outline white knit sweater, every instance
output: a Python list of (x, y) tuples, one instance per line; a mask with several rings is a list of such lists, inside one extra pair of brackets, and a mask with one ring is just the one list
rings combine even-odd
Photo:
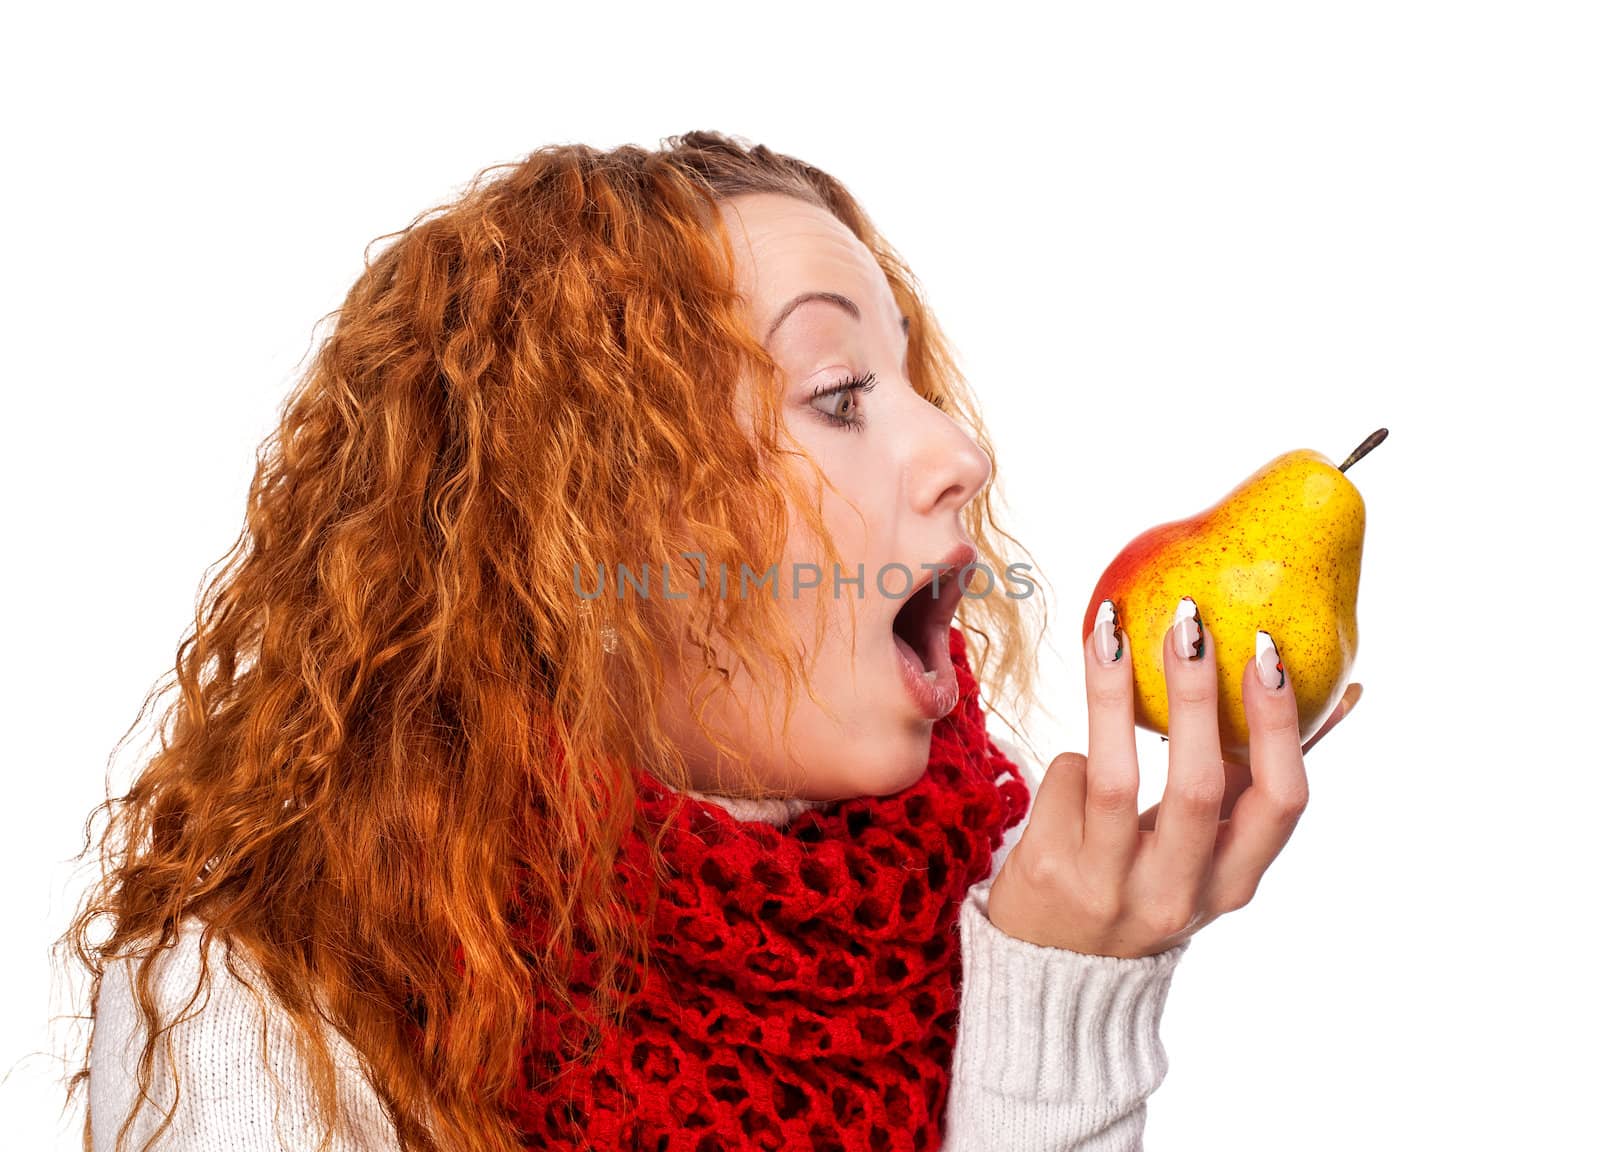
[[(1168, 1062), (1157, 1031), (1173, 972), (1188, 942), (1153, 957), (1121, 959), (1043, 947), (1002, 934), (986, 916), (991, 876), (970, 888), (959, 914), (963, 983), (943, 1152), (1123, 1152), (1141, 1149), (1147, 1098), (1163, 1080)], [(157, 1051), (151, 1096), (130, 1132), (129, 1152), (140, 1148), (173, 1102), (172, 1069), (178, 1072), (180, 1105), (156, 1150), (167, 1152), (311, 1152), (321, 1134), (306, 1067), (294, 1047), (292, 1026), (256, 973), (245, 968), (254, 987), (228, 972), (220, 940), (209, 951), (210, 991), (187, 1010), (191, 1018), (170, 1031), (171, 1052)], [(145, 1037), (131, 984), (133, 960), (108, 966), (96, 1009), (89, 1096), (93, 1152), (114, 1152), (118, 1129), (137, 1101), (136, 1061)], [(391, 1152), (398, 1147), (393, 1129), (347, 1040), (329, 1028), (329, 1041), (340, 1069), (339, 1098), (347, 1119), (330, 1146), (333, 1152)], [(200, 976), (199, 921), (189, 918), (175, 946), (157, 961), (154, 989), (164, 1020), (186, 1005)], [(783, 823), (809, 805), (804, 800), (748, 801), (693, 793), (727, 808), (737, 817)], [(1020, 751), (997, 738), (996, 743), (1018, 764), (1035, 792), (1037, 775)], [(1021, 825), (1011, 829), (994, 859), (994, 870), (1021, 834)]]

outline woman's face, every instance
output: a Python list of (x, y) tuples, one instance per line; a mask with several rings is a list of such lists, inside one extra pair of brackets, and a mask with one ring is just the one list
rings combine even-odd
[[(733, 673), (728, 687), (715, 695), (705, 717), (743, 751), (772, 792), (820, 800), (890, 794), (913, 784), (926, 768), (933, 723), (955, 705), (955, 688), (946, 639), (962, 566), (976, 558), (960, 516), (991, 476), (991, 460), (953, 420), (914, 392), (907, 376), (906, 329), (887, 280), (868, 249), (832, 213), (792, 197), (757, 192), (723, 202), (722, 213), (734, 243), (741, 289), (752, 303), (751, 328), (783, 370), (781, 407), (790, 433), (812, 456), (837, 491), (822, 490), (822, 513), (844, 563), (837, 586), (816, 540), (792, 510), (788, 551), (778, 570), (778, 600), (807, 656), (819, 607), (828, 611), (827, 631), (812, 673), (816, 693), (836, 714), (832, 719), (799, 689), (790, 723), (788, 755), (780, 738), (783, 716), (779, 677), (764, 667), (746, 668), (717, 649), (718, 661)], [(687, 758), (696, 789), (720, 791), (714, 750), (690, 721), (683, 668), (696, 669), (704, 659), (696, 646), (679, 652), (663, 722)], [(870, 373), (872, 388), (814, 395)], [(857, 635), (852, 644), (847, 597), (856, 599)], [(974, 594), (982, 594), (991, 581), (981, 572), (973, 579)], [(748, 719), (726, 698), (730, 691), (749, 711)], [(795, 304), (795, 298), (813, 292), (833, 294)], [(729, 572), (729, 597), (738, 595), (737, 576)], [(938, 579), (939, 603), (932, 601), (932, 581), (943, 563)], [(770, 588), (752, 587), (750, 594), (772, 595)]]

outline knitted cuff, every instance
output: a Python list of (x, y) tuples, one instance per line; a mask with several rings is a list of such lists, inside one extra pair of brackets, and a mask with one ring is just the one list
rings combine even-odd
[(963, 977), (957, 1046), (952, 1073), (963, 1085), (962, 1097), (1006, 1097), (1051, 1104), (1067, 1128), (1084, 1132), (1099, 1131), (1128, 1116), (1161, 1083), (1168, 1061), (1157, 1031), (1175, 966), (1188, 947), (1189, 940), (1151, 957), (1115, 958), (1046, 947), (1006, 935), (987, 918), (991, 878), (970, 887), (960, 913)]

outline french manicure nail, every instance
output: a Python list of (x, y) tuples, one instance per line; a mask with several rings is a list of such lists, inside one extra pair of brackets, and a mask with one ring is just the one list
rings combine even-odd
[(1115, 606), (1112, 600), (1108, 598), (1101, 601), (1093, 630), (1093, 636), (1097, 654), (1102, 665), (1110, 665), (1116, 663), (1122, 655), (1123, 645)]
[(1256, 636), (1256, 668), (1262, 684), (1270, 690), (1275, 691), (1283, 687), (1286, 677), (1279, 653), (1270, 634), (1263, 630), (1258, 630)]
[(1200, 659), (1204, 654), (1204, 635), (1202, 622), (1196, 603), (1189, 596), (1183, 596), (1179, 602), (1172, 623), (1175, 649), (1182, 659)]

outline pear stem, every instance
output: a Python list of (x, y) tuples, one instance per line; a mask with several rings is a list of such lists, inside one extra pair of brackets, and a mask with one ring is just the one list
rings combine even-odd
[(1349, 456), (1339, 467), (1340, 472), (1344, 472), (1386, 439), (1388, 432), (1387, 428), (1380, 428), (1366, 438)]

